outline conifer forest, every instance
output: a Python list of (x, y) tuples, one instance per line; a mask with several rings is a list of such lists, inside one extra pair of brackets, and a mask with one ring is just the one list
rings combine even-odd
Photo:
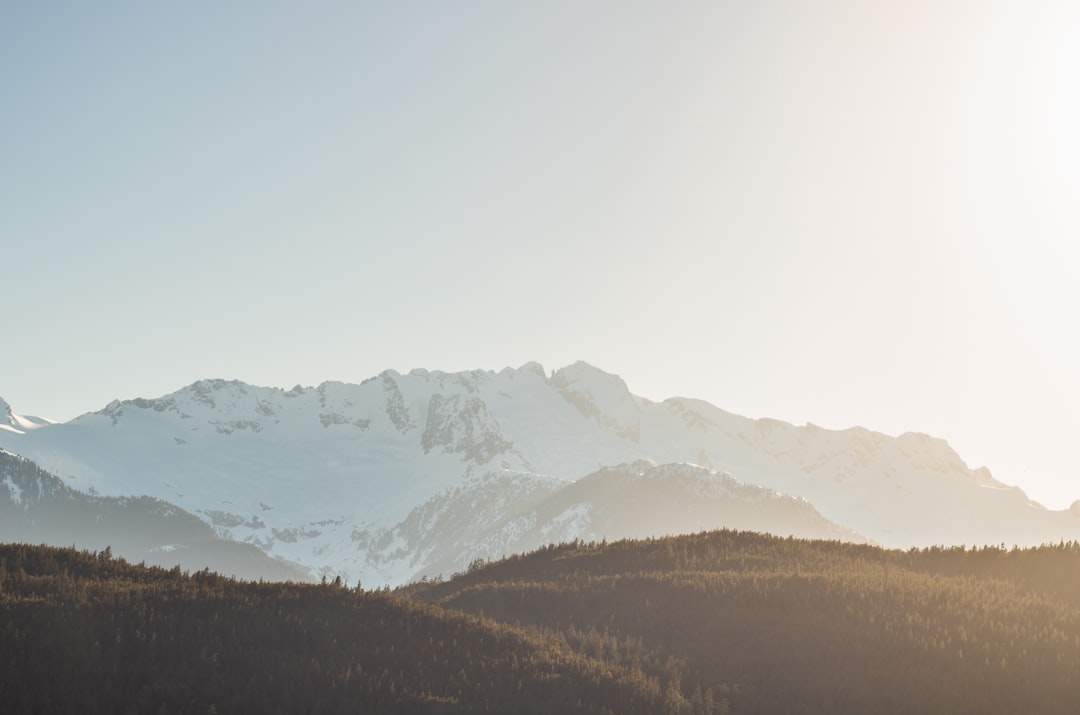
[(743, 532), (717, 531), (663, 539), (558, 545), (492, 562), (476, 562), (465, 572), (400, 588), (366, 590), (359, 584), (240, 581), (207, 571), (188, 572), (128, 563), (110, 553), (20, 544), (0, 545), (0, 713), (516, 713), (677, 714), (888, 713), (1075, 713), (1080, 688), (1080, 544), (1067, 542), (1032, 548), (936, 548), (902, 551), (830, 541), (808, 541)]

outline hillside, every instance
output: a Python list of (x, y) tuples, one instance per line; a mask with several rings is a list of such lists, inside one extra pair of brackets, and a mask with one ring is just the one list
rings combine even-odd
[(309, 572), (299, 565), (270, 557), (255, 546), (219, 537), (205, 522), (175, 506), (151, 497), (108, 497), (81, 493), (68, 487), (57, 477), (41, 469), (31, 461), (0, 450), (0, 541), (49, 544), (59, 546), (77, 544), (81, 549), (101, 550), (107, 548), (131, 560), (169, 567), (177, 565), (190, 569), (210, 568), (222, 573), (243, 578), (262, 578), (282, 580), (301, 580), (309, 578)]
[(733, 713), (1074, 713), (1080, 687), (1074, 676), (1080, 667), (1080, 543), (1017, 550), (940, 548), (904, 552), (833, 542), (795, 540), (724, 531), (657, 540), (563, 545), (473, 569), (448, 583), (424, 583), (409, 590), (425, 601), (507, 622), (574, 634), (621, 662), (641, 664), (651, 676), (676, 680), (685, 696), (695, 703), (702, 692), (729, 699)]
[(254, 713), (598, 713), (670, 713), (657, 684), (631, 668), (611, 669), (608, 664), (577, 652), (559, 640), (381, 592), (358, 592), (338, 584), (242, 583), (204, 572), (191, 573), (132, 565), (108, 555), (45, 547), (0, 546), (0, 638), (4, 655), (0, 667), (0, 712), (110, 713), (123, 712)]
[(524, 713), (836, 714), (927, 713), (986, 715), (1073, 713), (1080, 687), (1080, 543), (1024, 549), (928, 549), (903, 552), (830, 541), (786, 539), (745, 532), (720, 531), (660, 539), (556, 546), (472, 568), (450, 581), (424, 581), (395, 591), (363, 592), (346, 584), (242, 583), (214, 575), (131, 565), (108, 555), (45, 547), (0, 546), (0, 636), (6, 658), (0, 671), (0, 711), (13, 713), (149, 711), (221, 712)]

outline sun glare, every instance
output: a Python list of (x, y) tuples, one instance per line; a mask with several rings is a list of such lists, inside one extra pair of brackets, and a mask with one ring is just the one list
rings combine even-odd
[(1080, 26), (1080, 7), (1074, 3), (1052, 4), (1030, 19), (1019, 50), (1014, 80), (1016, 151), (1020, 186), (1028, 218), (1042, 231), (1040, 243), (1050, 254), (1051, 260), (1075, 262), (1077, 253), (1074, 246), (1080, 212), (1075, 201), (1080, 185), (1080, 70), (1080, 43), (1075, 42)]

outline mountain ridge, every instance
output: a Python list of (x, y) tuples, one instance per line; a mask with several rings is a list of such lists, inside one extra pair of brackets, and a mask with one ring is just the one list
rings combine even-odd
[(65, 546), (77, 543), (84, 549), (114, 551), (133, 562), (144, 562), (169, 567), (177, 565), (194, 571), (208, 566), (219, 572), (243, 578), (304, 579), (308, 574), (298, 565), (270, 558), (258, 548), (218, 537), (204, 521), (168, 502), (147, 496), (105, 497), (77, 492), (29, 460), (0, 449), (0, 540)]
[[(694, 464), (754, 487), (807, 501), (825, 521), (886, 546), (926, 546), (941, 543), (1040, 543), (1080, 537), (1080, 519), (1075, 512), (1051, 512), (981, 468), (972, 470), (944, 440), (914, 432), (892, 437), (860, 427), (838, 430), (742, 417), (697, 399), (676, 397), (657, 402), (634, 395), (621, 378), (580, 361), (548, 373), (537, 363), (494, 371), (387, 370), (358, 384), (328, 381), (314, 387), (275, 388), (254, 386), (237, 380), (199, 380), (163, 397), (115, 400), (100, 410), (21, 434), (0, 431), (0, 446), (28, 457), (79, 491), (111, 495), (146, 494), (173, 503), (210, 523), (220, 536), (253, 544), (271, 554), (307, 564), (317, 573), (397, 583), (430, 571), (435, 561), (451, 571), (463, 565), (437, 549), (438, 543), (459, 543), (468, 532), (492, 551), (476, 558), (499, 556), (518, 538), (506, 531), (499, 543), (491, 530), (479, 535), (459, 503), (440, 537), (425, 530), (424, 513), (435, 519), (436, 503), (447, 509), (458, 492), (502, 504), (500, 513), (486, 512), (481, 526), (488, 530), (528, 511), (545, 490), (543, 475), (571, 484), (602, 469), (649, 460), (654, 464)], [(676, 503), (700, 487), (683, 482), (670, 498)], [(584, 535), (553, 527), (563, 539)], [(429, 548), (430, 564), (413, 549)], [(698, 482), (715, 478), (704, 471), (693, 476)], [(511, 504), (497, 489), (516, 495)], [(585, 519), (566, 521), (586, 529)]]

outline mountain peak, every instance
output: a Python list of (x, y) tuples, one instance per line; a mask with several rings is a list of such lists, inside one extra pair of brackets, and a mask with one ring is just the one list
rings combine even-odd
[(15, 429), (14, 416), (8, 403), (0, 397), (0, 428), (6, 428)]
[(246, 383), (239, 380), (227, 380), (219, 378), (211, 378), (209, 379), (201, 379), (181, 389), (180, 392), (204, 393), (229, 391), (234, 390), (244, 393), (251, 386)]
[(0, 397), (0, 429), (18, 433), (22, 433), (55, 423), (51, 420), (31, 415), (18, 415), (13, 412), (9, 404)]
[(578, 360), (572, 364), (555, 370), (553, 374), (553, 379), (557, 378), (564, 381), (575, 382), (584, 380), (595, 379), (608, 380), (613, 379), (621, 381), (618, 376), (607, 372), (584, 361)]
[(623, 379), (617, 375), (605, 372), (583, 361), (578, 361), (572, 365), (556, 370), (553, 374), (550, 381), (566, 400), (576, 407), (586, 417), (595, 420), (603, 426), (613, 428), (622, 435), (631, 438), (637, 434), (642, 400), (632, 395)]
[(542, 377), (546, 380), (547, 376), (543, 367), (539, 362), (533, 361), (529, 361), (521, 366), (516, 371), (524, 373), (528, 372), (536, 374)]

